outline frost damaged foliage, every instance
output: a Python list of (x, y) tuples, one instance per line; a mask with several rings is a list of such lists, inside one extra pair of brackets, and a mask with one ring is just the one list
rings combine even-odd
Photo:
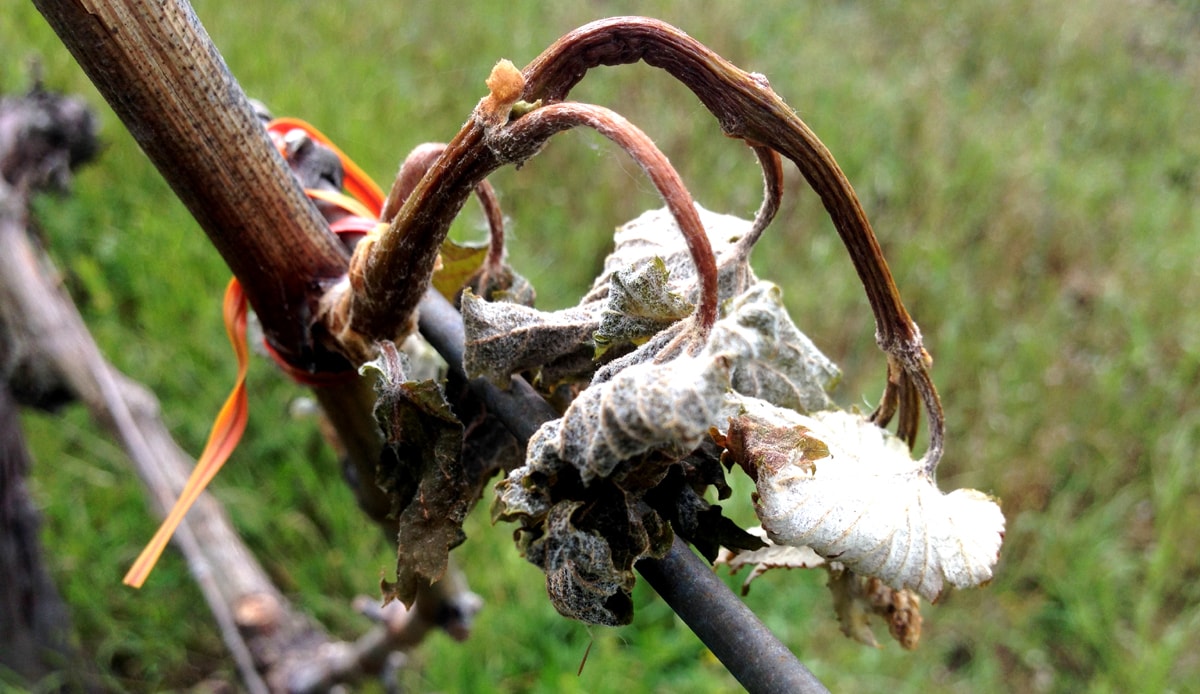
[(378, 374), (376, 416), (385, 436), (385, 447), (375, 479), (391, 500), (391, 513), (398, 525), (397, 581), (393, 584), (383, 583), (385, 601), (396, 599), (411, 607), (419, 589), (441, 578), (446, 570), (449, 551), (466, 539), (461, 526), (474, 500), (467, 472), (462, 463), (463, 426), (451, 410), (440, 386), (433, 380), (409, 381), (404, 356), (390, 343), (382, 343), (380, 358), (363, 367)]
[[(547, 392), (565, 381), (588, 381), (606, 358), (622, 357), (691, 313), (701, 291), (695, 265), (681, 237), (679, 225), (667, 208), (647, 212), (616, 230), (614, 246), (593, 286), (576, 307), (550, 312), (503, 302), (487, 302), (470, 293), (463, 293), (462, 311), (467, 333), (464, 367), (470, 377), (484, 377), (505, 388), (512, 373), (528, 372)], [(720, 296), (732, 297), (755, 279), (737, 244), (750, 230), (751, 222), (730, 216), (695, 207), (717, 259)]]
[(965, 489), (943, 494), (898, 438), (856, 414), (828, 410), (808, 417), (782, 408), (746, 401), (741, 414), (730, 420), (727, 434), (722, 437), (728, 462), (740, 464), (757, 482), (756, 511), (770, 539), (785, 546), (807, 547), (858, 574), (875, 577), (895, 588), (913, 591), (935, 602), (949, 586), (966, 589), (990, 581), (1004, 534), (1005, 521), (996, 500), (978, 491)]
[(488, 302), (468, 290), (462, 294), (461, 309), (467, 336), (464, 367), (469, 377), (483, 377), (506, 388), (513, 373), (543, 368), (569, 359), (574, 355), (583, 354), (589, 367), (594, 347), (591, 336), (598, 324), (595, 312), (584, 306), (551, 313), (543, 312), (523, 305), (504, 302)]
[[(629, 355), (620, 369), (600, 373), (572, 402), (561, 418), (545, 423), (529, 442), (526, 463), (498, 485), (495, 517), (521, 523), (520, 542), (526, 557), (546, 571), (552, 602), (563, 614), (603, 624), (627, 624), (633, 562), (669, 546), (671, 523), (701, 546), (715, 534), (734, 547), (754, 549), (762, 543), (739, 530), (702, 498), (705, 487), (725, 484), (714, 464), (706, 477), (696, 468), (704, 463), (680, 463), (707, 440), (709, 431), (726, 416), (731, 391), (806, 410), (831, 405), (825, 390), (839, 377), (836, 368), (796, 328), (785, 311), (777, 287), (761, 281), (726, 303), (726, 314), (705, 337), (684, 331), (674, 338), (699, 342), (668, 359), (658, 359), (665, 347), (651, 340)], [(609, 325), (630, 325), (650, 315), (678, 315), (674, 322), (684, 326), (681, 295), (695, 289), (695, 273), (682, 273), (678, 291), (661, 255), (633, 254), (632, 266), (605, 270), (612, 287), (608, 292), (594, 291), (585, 304), (538, 323), (541, 335), (564, 335), (562, 317), (602, 303)], [(464, 298), (469, 343), (503, 342), (530, 345), (529, 309)], [(625, 235), (615, 254), (627, 253), (630, 245), (648, 246), (677, 257), (683, 249), (641, 242), (656, 229), (643, 220), (630, 224), (638, 233)], [(747, 223), (722, 216), (701, 213), (715, 225), (707, 230), (711, 239), (737, 240)], [(583, 559), (567, 561), (561, 547), (579, 547)], [(674, 468), (671, 494), (649, 493), (659, 488)], [(663, 223), (657, 235), (678, 238), (678, 231)], [(752, 277), (747, 266), (731, 275)], [(646, 217), (662, 221), (670, 218), (654, 213)], [(715, 556), (715, 543), (706, 554)], [(660, 331), (673, 323), (662, 321)]]
[(547, 572), (547, 588), (554, 605), (562, 614), (593, 623), (612, 625), (627, 624), (632, 617), (633, 564), (646, 556), (659, 557), (669, 549), (672, 536), (667, 521), (641, 498), (665, 477), (671, 465), (700, 445), (721, 408), (728, 385), (729, 367), (724, 356), (680, 359), (661, 365), (650, 363), (631, 366), (606, 382), (587, 389), (570, 405), (562, 418), (545, 423), (530, 440), (525, 464), (498, 485), (496, 518), (521, 522), (522, 548), (527, 559)]
[[(523, 555), (545, 570), (551, 601), (566, 616), (601, 624), (623, 624), (632, 618), (633, 567), (640, 559), (662, 556), (677, 533), (712, 560), (720, 549), (758, 553), (767, 543), (730, 522), (705, 495), (727, 496), (724, 464), (741, 468), (756, 481), (755, 510), (776, 552), (757, 564), (820, 565), (836, 572), (831, 586), (844, 630), (863, 641), (866, 616), (888, 614), (891, 631), (907, 646), (915, 644), (920, 624), (918, 594), (934, 601), (949, 587), (976, 586), (991, 579), (1005, 523), (996, 501), (970, 489), (942, 495), (933, 481), (944, 447), (944, 417), (919, 330), (907, 312), (853, 188), (824, 146), (760, 75), (742, 72), (677, 30), (648, 19), (618, 17), (568, 34), (522, 71), (502, 60), (487, 81), (490, 91), (373, 247), (357, 250), (351, 266), (364, 290), (347, 298), (354, 329), (377, 338), (391, 336), (424, 287), (391, 286), (386, 278), (428, 277), (436, 263), (436, 247), (469, 189), (501, 165), (524, 165), (555, 134), (579, 126), (593, 128), (629, 154), (651, 181), (666, 205), (623, 226), (594, 286), (573, 309), (547, 313), (476, 290), (463, 292), (466, 374), (507, 387), (519, 373), (553, 396), (562, 417), (543, 422), (528, 442), (525, 461), (498, 484), (494, 517), (518, 524), (515, 535)], [(784, 158), (795, 164), (829, 213), (871, 305), (878, 347), (887, 354), (887, 380), (878, 408), (867, 417), (838, 412), (829, 394), (839, 372), (791, 322), (775, 286), (754, 277), (747, 256), (779, 208)], [(691, 89), (728, 134), (751, 147), (764, 173), (764, 201), (753, 222), (714, 214), (695, 204), (672, 165), (645, 134), (612, 110), (565, 99), (589, 68), (641, 60), (663, 68)], [(929, 446), (919, 461), (910, 456), (923, 413), (928, 415)]]
[(729, 303), (727, 316), (715, 325), (710, 338), (710, 350), (720, 350), (738, 355), (732, 375), (732, 389), (739, 394), (758, 398), (780, 407), (802, 412), (830, 409), (834, 405), (827, 392), (840, 380), (840, 371), (793, 323), (782, 302), (782, 294), (778, 287), (768, 282), (758, 282)]
[(650, 261), (621, 270), (611, 276), (609, 296), (601, 313), (599, 325), (593, 336), (598, 357), (614, 345), (625, 343), (640, 345), (667, 327), (691, 314), (694, 306), (669, 287), (669, 270), (661, 258), (654, 257)]
[(878, 578), (859, 576), (837, 561), (828, 561), (807, 546), (774, 545), (760, 526), (749, 530), (751, 534), (764, 538), (765, 547), (741, 552), (723, 549), (714, 564), (728, 566), (732, 574), (745, 567), (752, 567), (742, 586), (742, 595), (748, 594), (752, 582), (769, 570), (825, 568), (829, 574), (828, 584), (837, 618), (843, 634), (867, 646), (880, 647), (872, 628), (872, 618), (883, 618), (891, 636), (907, 651), (918, 647), (923, 619), (920, 610), (920, 597), (911, 591), (893, 589)]
[[(745, 532), (726, 534), (724, 542), (751, 554), (736, 563), (813, 567), (836, 558), (831, 588), (844, 632), (868, 644), (867, 616), (884, 615), (902, 645), (915, 646), (920, 624), (918, 593), (933, 601), (949, 586), (968, 587), (990, 580), (1003, 532), (1003, 517), (990, 497), (967, 489), (943, 496), (898, 438), (859, 415), (836, 411), (828, 393), (840, 377), (837, 369), (792, 322), (773, 283), (757, 281), (722, 303), (723, 316), (704, 337), (680, 319), (670, 340), (699, 343), (670, 352), (653, 340), (599, 372), (559, 419), (546, 423), (531, 440), (525, 463), (499, 484), (495, 518), (520, 523), (519, 542), (526, 557), (546, 571), (551, 599), (562, 614), (602, 624), (627, 623), (633, 563), (664, 546), (648, 528), (665, 530), (670, 523), (696, 541), (697, 525), (682, 529), (682, 519), (716, 511), (700, 533), (711, 532), (728, 521), (702, 498), (706, 483), (666, 495), (655, 492), (669, 475), (693, 469), (708, 433), (724, 449), (723, 462), (740, 465), (757, 483), (756, 510), (774, 547), (766, 547)], [(605, 301), (604, 311), (619, 315), (618, 303), (607, 301), (625, 291), (624, 277), (646, 277), (660, 305), (676, 311), (686, 290), (668, 291), (676, 283), (661, 256), (641, 254), (625, 269), (606, 264), (609, 291), (596, 287), (581, 306), (558, 313), (559, 318)], [(531, 316), (530, 309), (493, 305), (471, 307), (468, 340), (487, 330), (488, 340), (510, 340), (499, 325), (511, 315)], [(562, 330), (563, 321), (541, 320), (533, 331)], [(510, 330), (511, 339), (528, 341), (524, 326)], [(638, 303), (633, 321), (656, 309)], [(480, 325), (480, 315), (497, 314), (494, 325)], [(620, 253), (643, 239), (627, 237)], [(652, 233), (653, 227), (638, 222), (639, 234)], [(854, 581), (878, 581), (870, 591)], [(656, 238), (673, 236), (665, 223)], [(659, 240), (646, 245), (670, 253)], [(576, 325), (575, 347), (585, 342)]]

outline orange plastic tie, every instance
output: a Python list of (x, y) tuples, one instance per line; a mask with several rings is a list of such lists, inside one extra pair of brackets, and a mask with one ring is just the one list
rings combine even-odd
[(244, 293), (237, 279), (232, 279), (226, 290), (223, 309), (225, 325), (238, 362), (238, 374), (234, 387), (217, 416), (205, 447), (179, 498), (164, 521), (123, 579), (126, 585), (140, 588), (157, 562), (173, 534), (201, 493), (212, 480), (236, 447), (246, 427), (248, 416), (248, 401), (245, 386), (249, 360), (246, 336), (248, 306)]
[[(245, 387), (249, 358), (246, 337), (248, 303), (240, 283), (234, 277), (228, 285), (224, 300), (224, 318), (227, 332), (238, 362), (238, 374), (234, 387), (217, 416), (204, 450), (173, 508), (123, 579), (124, 584), (138, 588), (142, 586), (189, 510), (235, 449), (245, 430), (248, 418), (248, 400)], [(376, 231), (385, 196), (376, 183), (321, 132), (306, 122), (295, 118), (279, 118), (268, 124), (268, 132), (280, 136), (298, 128), (313, 139), (335, 152), (345, 171), (344, 186), (349, 195), (334, 191), (305, 190), (307, 197), (336, 205), (350, 215), (330, 226), (338, 234), (368, 234)], [(267, 351), (275, 362), (295, 381), (309, 385), (326, 385), (356, 375), (356, 371), (326, 374), (313, 374), (289, 364), (264, 340)]]
[(385, 198), (383, 191), (366, 173), (325, 135), (309, 123), (297, 118), (284, 117), (272, 120), (267, 126), (269, 132), (281, 135), (296, 129), (301, 130), (314, 140), (329, 148), (339, 157), (345, 173), (343, 185), (349, 194), (364, 204), (372, 211), (374, 217), (378, 217), (381, 212)]

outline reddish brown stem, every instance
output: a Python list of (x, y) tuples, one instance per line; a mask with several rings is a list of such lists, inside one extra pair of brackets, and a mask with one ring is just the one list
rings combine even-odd
[(604, 107), (574, 102), (561, 102), (535, 109), (504, 127), (488, 133), (485, 141), (490, 146), (511, 151), (515, 149), (511, 143), (543, 142), (556, 133), (579, 126), (592, 128), (621, 147), (640, 165), (657, 189), (677, 222), (696, 267), (701, 286), (701, 297), (696, 310), (701, 335), (706, 335), (716, 319), (718, 310), (718, 272), (714, 253), (692, 198), (679, 175), (667, 158), (646, 134), (620, 115)]
[(380, 216), (381, 221), (391, 223), (418, 184), (444, 152), (447, 144), (431, 142), (418, 145), (405, 157), (389, 192)]
[[(381, 215), (381, 221), (391, 223), (402, 206), (425, 175), (433, 166), (448, 146), (443, 143), (425, 143), (413, 149), (405, 159), (389, 193)], [(479, 201), (487, 222), (489, 231), (489, 250), (484, 263), (485, 273), (494, 276), (501, 272), (505, 248), (504, 216), (494, 189), (486, 179), (476, 184), (474, 191)]]
[(349, 329), (367, 341), (398, 338), (411, 328), (413, 314), (429, 282), (441, 244), (474, 186), (504, 163), (483, 144), (483, 128), (472, 119), (446, 147), (442, 155), (407, 197), (387, 229), (374, 244), (356, 250), (350, 273), (350, 291), (338, 298), (330, 310), (334, 323), (344, 316)]
[(764, 176), (764, 198), (756, 215), (751, 230), (738, 241), (738, 252), (742, 259), (748, 259), (750, 252), (762, 234), (772, 221), (780, 208), (784, 182), (781, 158), (778, 152), (766, 146), (751, 144), (751, 147), (759, 161)]
[(876, 315), (881, 346), (891, 353), (886, 345), (915, 338), (916, 332), (901, 301), (869, 223), (853, 189), (833, 158), (817, 137), (771, 89), (764, 76), (744, 72), (685, 33), (661, 21), (638, 17), (618, 17), (588, 24), (560, 38), (524, 70), (526, 82), (523, 100), (561, 101), (590, 68), (605, 65), (621, 65), (642, 61), (663, 69), (689, 87), (718, 120), (725, 134), (775, 149), (795, 163), (825, 204), (862, 280)]
[(943, 415), (937, 393), (928, 374), (928, 355), (922, 346), (920, 333), (904, 306), (882, 252), (855, 192), (829, 151), (792, 109), (770, 87), (765, 76), (744, 72), (681, 31), (658, 20), (638, 17), (619, 17), (590, 23), (562, 37), (524, 69), (523, 101), (551, 103), (562, 100), (593, 66), (629, 64), (640, 61), (663, 69), (690, 88), (717, 119), (726, 134), (775, 150), (793, 161), (822, 200), (848, 252), (863, 285), (875, 317), (877, 344), (890, 356), (889, 371), (897, 365), (916, 388), (930, 415), (930, 444), (924, 459), (931, 472), (941, 457), (944, 435)]

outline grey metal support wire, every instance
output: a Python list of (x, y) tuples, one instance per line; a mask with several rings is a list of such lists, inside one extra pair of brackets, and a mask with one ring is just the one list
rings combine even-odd
[[(683, 620), (748, 692), (766, 694), (785, 693), (814, 694), (829, 691), (683, 541), (676, 537), (668, 554), (661, 559), (643, 559), (636, 564), (637, 570)], [(484, 379), (470, 380), (471, 388), (524, 445), (542, 423), (559, 416), (522, 378), (514, 377), (511, 389), (502, 390)], [(445, 298), (430, 289), (419, 306), (419, 331), (446, 360), (459, 377), (467, 380), (462, 368), (465, 337), (461, 316)]]

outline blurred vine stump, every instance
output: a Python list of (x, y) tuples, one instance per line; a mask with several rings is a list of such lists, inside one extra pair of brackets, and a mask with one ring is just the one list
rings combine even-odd
[[(9, 292), (0, 290), (0, 579), (6, 586), (0, 593), (0, 667), (31, 684), (52, 676), (64, 688), (87, 691), (97, 689), (98, 675), (73, 647), (69, 612), (44, 565), (38, 534), (41, 520), (25, 481), (33, 464), (20, 427), (18, 405), (50, 409), (62, 403), (70, 396), (60, 378), (37, 359), (18, 326), (24, 318), (9, 299)], [(92, 158), (98, 149), (94, 116), (81, 100), (52, 94), (35, 85), (26, 96), (0, 98), (0, 251), (5, 263), (37, 262), (34, 256), (19, 252), (26, 245), (10, 243), (17, 235), (26, 236), (29, 196), (37, 190), (66, 190), (73, 169)], [(2, 282), (7, 283), (17, 274), (6, 269)]]
[[(25, 483), (33, 464), (19, 427), (18, 406), (52, 411), (77, 401), (123, 446), (157, 513), (166, 514), (196, 462), (176, 444), (159, 415), (159, 402), (147, 389), (120, 373), (104, 358), (32, 231), (28, 207), (35, 192), (67, 192), (73, 170), (99, 152), (95, 117), (80, 99), (52, 94), (36, 86), (25, 97), (0, 99), (0, 346), (0, 579), (7, 588), (0, 592), (0, 676), (18, 679), (16, 684), (58, 687), (73, 691), (107, 690), (90, 659), (73, 648), (69, 612), (46, 569), (37, 533), (40, 520)], [(376, 676), (389, 680), (403, 664), (402, 651), (417, 645), (432, 629), (445, 629), (457, 638), (465, 638), (478, 601), (456, 569), (430, 591), (420, 609), (378, 609), (373, 599), (357, 598), (354, 606), (377, 624), (355, 641), (339, 641), (287, 600), (239, 538), (220, 504), (203, 494), (174, 538), (206, 600), (247, 691), (320, 692), (339, 684)]]

